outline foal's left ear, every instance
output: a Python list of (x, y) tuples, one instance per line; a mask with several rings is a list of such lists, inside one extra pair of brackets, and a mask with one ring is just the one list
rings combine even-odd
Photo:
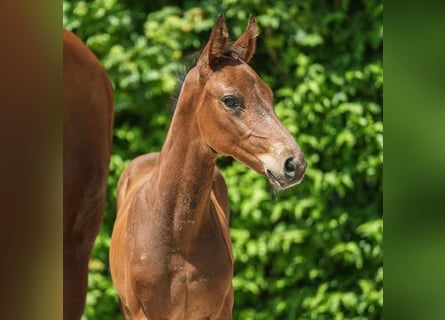
[(223, 18), (222, 14), (219, 14), (211, 32), (210, 38), (207, 43), (198, 60), (198, 64), (201, 64), (202, 67), (208, 65), (212, 67), (218, 63), (220, 58), (224, 55), (228, 48), (229, 36), (226, 25)]
[(240, 57), (243, 60), (247, 63), (250, 61), (255, 51), (256, 40), (257, 34), (257, 28), (254, 16), (250, 14), (248, 25), (244, 33), (233, 43), (232, 47)]

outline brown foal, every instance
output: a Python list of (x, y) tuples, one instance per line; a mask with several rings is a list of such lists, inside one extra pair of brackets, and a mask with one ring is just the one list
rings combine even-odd
[(196, 64), (188, 73), (183, 84), (169, 131), (160, 153), (142, 155), (132, 161), (120, 177), (117, 194), (118, 211), (111, 242), (110, 259), (112, 277), (120, 298), (121, 307), (126, 319), (182, 319), (232, 319), (233, 295), (233, 259), (229, 229), (229, 211), (226, 185), (216, 166), (217, 154), (233, 157), (264, 176), (276, 187), (283, 189), (299, 183), (303, 177), (306, 166), (304, 155), (290, 134), (279, 121), (273, 109), (272, 92), (248, 64), (255, 51), (256, 25), (252, 16), (245, 32), (230, 47), (228, 33), (223, 18), (219, 16), (213, 28), (210, 38)]
[(80, 320), (84, 307), (87, 288), (88, 266), (89, 257), (96, 237), (101, 226), (106, 194), (106, 190), (112, 135), (113, 109), (113, 95), (110, 83), (104, 69), (90, 50), (71, 32), (63, 29), (63, 99), (64, 115), (63, 158), (63, 282), (64, 320)]

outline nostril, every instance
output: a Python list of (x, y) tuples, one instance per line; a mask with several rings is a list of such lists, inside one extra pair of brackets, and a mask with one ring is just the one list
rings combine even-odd
[(292, 178), (293, 176), (294, 178), (296, 167), (296, 163), (293, 157), (286, 159), (284, 167), (286, 175)]

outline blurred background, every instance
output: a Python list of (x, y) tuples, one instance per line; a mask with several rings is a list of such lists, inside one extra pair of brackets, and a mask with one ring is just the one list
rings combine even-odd
[(231, 213), (231, 233), (235, 258), (234, 288), (235, 292), (234, 319), (381, 319), (383, 307), (383, 103), (383, 2), (377, 0), (339, 1), (232, 0), (178, 1), (105, 0), (63, 1), (63, 26), (78, 35), (98, 57), (105, 67), (114, 88), (115, 114), (113, 153), (111, 157), (108, 196), (104, 220), (90, 263), (89, 288), (86, 310), (83, 319), (121, 319), (117, 296), (109, 275), (108, 250), (116, 211), (115, 196), (117, 180), (128, 162), (138, 155), (160, 150), (170, 122), (170, 108), (182, 74), (193, 65), (198, 53), (207, 40), (217, 13), (223, 13), (233, 41), (246, 27), (249, 14), (255, 14), (259, 30), (256, 53), (251, 65), (274, 92), (276, 113), (296, 139), (308, 159), (307, 173), (301, 184), (284, 192), (275, 192), (263, 177), (230, 158), (219, 158), (218, 164), (228, 185)]

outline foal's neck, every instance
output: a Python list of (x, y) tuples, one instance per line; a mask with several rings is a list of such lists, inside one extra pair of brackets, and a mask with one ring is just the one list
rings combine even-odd
[(190, 105), (191, 100), (196, 103), (198, 96), (193, 93), (193, 89), (188, 88), (185, 94), (181, 94), (168, 134), (160, 154), (157, 187), (160, 204), (156, 211), (159, 215), (169, 223), (174, 237), (181, 242), (187, 239), (193, 239), (208, 216), (210, 198), (217, 155), (202, 141), (196, 120), (195, 114), (197, 105)]

